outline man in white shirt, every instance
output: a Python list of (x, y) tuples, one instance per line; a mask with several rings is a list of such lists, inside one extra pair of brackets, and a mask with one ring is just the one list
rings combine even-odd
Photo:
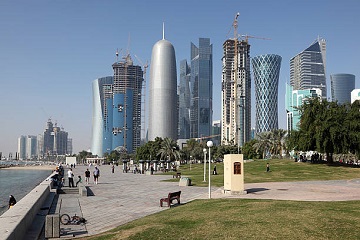
[(71, 168), (69, 168), (68, 172), (68, 176), (69, 188), (74, 187), (74, 183), (73, 179), (74, 175)]

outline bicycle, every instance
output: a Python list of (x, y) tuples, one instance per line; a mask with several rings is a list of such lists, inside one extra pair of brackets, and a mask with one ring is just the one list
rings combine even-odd
[(78, 216), (75, 213), (75, 215), (71, 217), (67, 214), (62, 214), (60, 217), (60, 222), (65, 225), (71, 224), (75, 225), (84, 224), (86, 223), (86, 219), (82, 217)]

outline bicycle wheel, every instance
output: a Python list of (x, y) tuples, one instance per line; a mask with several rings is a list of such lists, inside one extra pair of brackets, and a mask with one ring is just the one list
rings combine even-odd
[(70, 223), (70, 216), (67, 214), (62, 214), (60, 217), (60, 222), (65, 225), (68, 225), (66, 224)]

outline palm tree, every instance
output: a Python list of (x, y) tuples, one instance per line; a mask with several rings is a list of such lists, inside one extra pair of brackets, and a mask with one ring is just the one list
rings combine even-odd
[(274, 155), (279, 155), (281, 159), (282, 157), (282, 152), (285, 147), (285, 137), (287, 133), (287, 131), (283, 129), (273, 129), (271, 132), (271, 142), (272, 146), (271, 149), (271, 153)]
[(272, 145), (271, 142), (271, 134), (272, 133), (268, 132), (257, 133), (257, 139), (256, 137), (257, 142), (252, 146), (256, 149), (256, 152), (262, 152), (263, 159), (265, 159), (266, 153), (270, 151)]
[(168, 138), (166, 138), (162, 141), (160, 150), (158, 152), (158, 156), (159, 154), (161, 159), (166, 159), (168, 156), (170, 160), (179, 160), (180, 158), (180, 152), (178, 149), (177, 143), (172, 139)]

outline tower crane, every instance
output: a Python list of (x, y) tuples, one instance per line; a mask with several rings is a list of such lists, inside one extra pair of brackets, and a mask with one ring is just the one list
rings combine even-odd
[(269, 38), (261, 37), (253, 36), (245, 34), (246, 35), (241, 35), (242, 39), (243, 37), (244, 39), (248, 44), (248, 39), (251, 38), (259, 39), (266, 40), (272, 40)]

